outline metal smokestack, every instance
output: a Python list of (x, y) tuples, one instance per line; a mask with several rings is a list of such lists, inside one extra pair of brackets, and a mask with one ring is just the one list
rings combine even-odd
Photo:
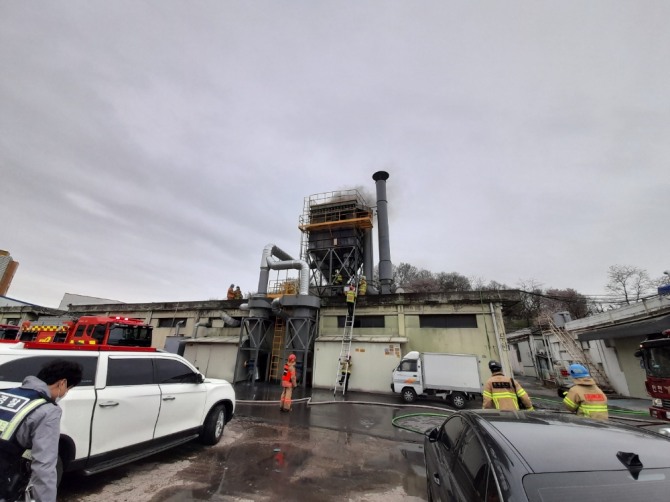
[(386, 181), (389, 177), (388, 173), (384, 171), (377, 171), (372, 178), (376, 183), (377, 205), (378, 234), (379, 248), (379, 275), (381, 290), (381, 294), (390, 294), (393, 278), (389, 239), (389, 227), (387, 206), (386, 185)]

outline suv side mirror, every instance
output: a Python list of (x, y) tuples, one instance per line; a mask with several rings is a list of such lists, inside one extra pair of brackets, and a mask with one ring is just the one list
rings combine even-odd
[(643, 354), (642, 350), (638, 350), (634, 353), (634, 357), (641, 358)]
[(204, 375), (203, 375), (200, 373), (198, 373), (198, 377), (197, 380), (199, 384), (200, 384), (204, 383), (205, 379)]
[(434, 428), (427, 433), (428, 440), (431, 442), (436, 442), (439, 436), (439, 430), (438, 428)]

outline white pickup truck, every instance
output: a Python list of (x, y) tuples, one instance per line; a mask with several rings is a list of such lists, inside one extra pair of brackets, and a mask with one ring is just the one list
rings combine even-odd
[(435, 396), (450, 400), (455, 407), (460, 409), (464, 407), (467, 401), (482, 393), (482, 385), (479, 370), (479, 362), (476, 355), (468, 354), (422, 353), (413, 351), (406, 354), (392, 374), (392, 380), (391, 389), (396, 393), (400, 393), (404, 401), (410, 403), (416, 400), (417, 396)]
[(26, 375), (36, 375), (44, 364), (55, 359), (74, 361), (83, 366), (83, 378), (81, 384), (71, 389), (66, 398), (59, 403), (63, 411), (59, 449), (59, 481), (63, 472), (76, 471), (92, 474), (142, 458), (197, 438), (205, 445), (217, 444), (222, 436), (225, 424), (231, 420), (235, 411), (235, 391), (227, 381), (206, 378), (185, 359), (175, 354), (144, 348), (127, 348), (96, 346), (65, 346), (44, 348), (45, 344), (27, 343), (1, 343), (0, 348), (0, 390), (19, 386)]

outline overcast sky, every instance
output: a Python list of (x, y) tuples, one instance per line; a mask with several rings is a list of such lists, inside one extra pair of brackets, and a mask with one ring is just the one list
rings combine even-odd
[(0, 0), (0, 183), (1, 189), (0, 246), (21, 263), (7, 296), (55, 308), (65, 292), (135, 302), (223, 299), (229, 283), (240, 284), (244, 292), (257, 291), (261, 250), (271, 242), (299, 259), (301, 234), (297, 227), (307, 195), (359, 187), (374, 195), (373, 172), (388, 170), (391, 258), (437, 272), (454, 272), (515, 285), (531, 278), (546, 287), (574, 288), (586, 295), (603, 294), (609, 265), (627, 264), (645, 268), (655, 278), (669, 268), (670, 110), (670, 4), (665, 1), (460, 2), (448, 1), (117, 1), (21, 2)]

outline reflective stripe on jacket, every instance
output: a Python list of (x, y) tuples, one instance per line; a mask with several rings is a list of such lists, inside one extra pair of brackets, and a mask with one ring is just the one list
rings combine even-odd
[(570, 388), (563, 401), (564, 405), (568, 410), (589, 418), (600, 420), (608, 420), (608, 414), (607, 397), (590, 376), (585, 378), (578, 378), (574, 380), (575, 385)]
[(483, 409), (519, 410), (519, 400), (523, 403), (525, 409), (529, 410), (533, 410), (532, 403), (526, 392), (518, 382), (514, 382), (511, 378), (505, 376), (500, 372), (494, 372), (485, 385), (483, 393)]
[[(12, 500), (18, 497), (23, 498), (22, 495), (31, 478), (31, 449), (34, 445), (31, 437), (26, 438), (26, 428), (32, 429), (32, 424), (24, 425), (34, 412), (49, 402), (40, 391), (30, 388), (16, 388), (0, 392), (0, 454), (4, 459), (1, 464), (8, 470), (0, 473), (3, 485), (0, 489), (0, 501), (9, 496)], [(53, 500), (55, 500), (55, 486), (53, 486)]]

